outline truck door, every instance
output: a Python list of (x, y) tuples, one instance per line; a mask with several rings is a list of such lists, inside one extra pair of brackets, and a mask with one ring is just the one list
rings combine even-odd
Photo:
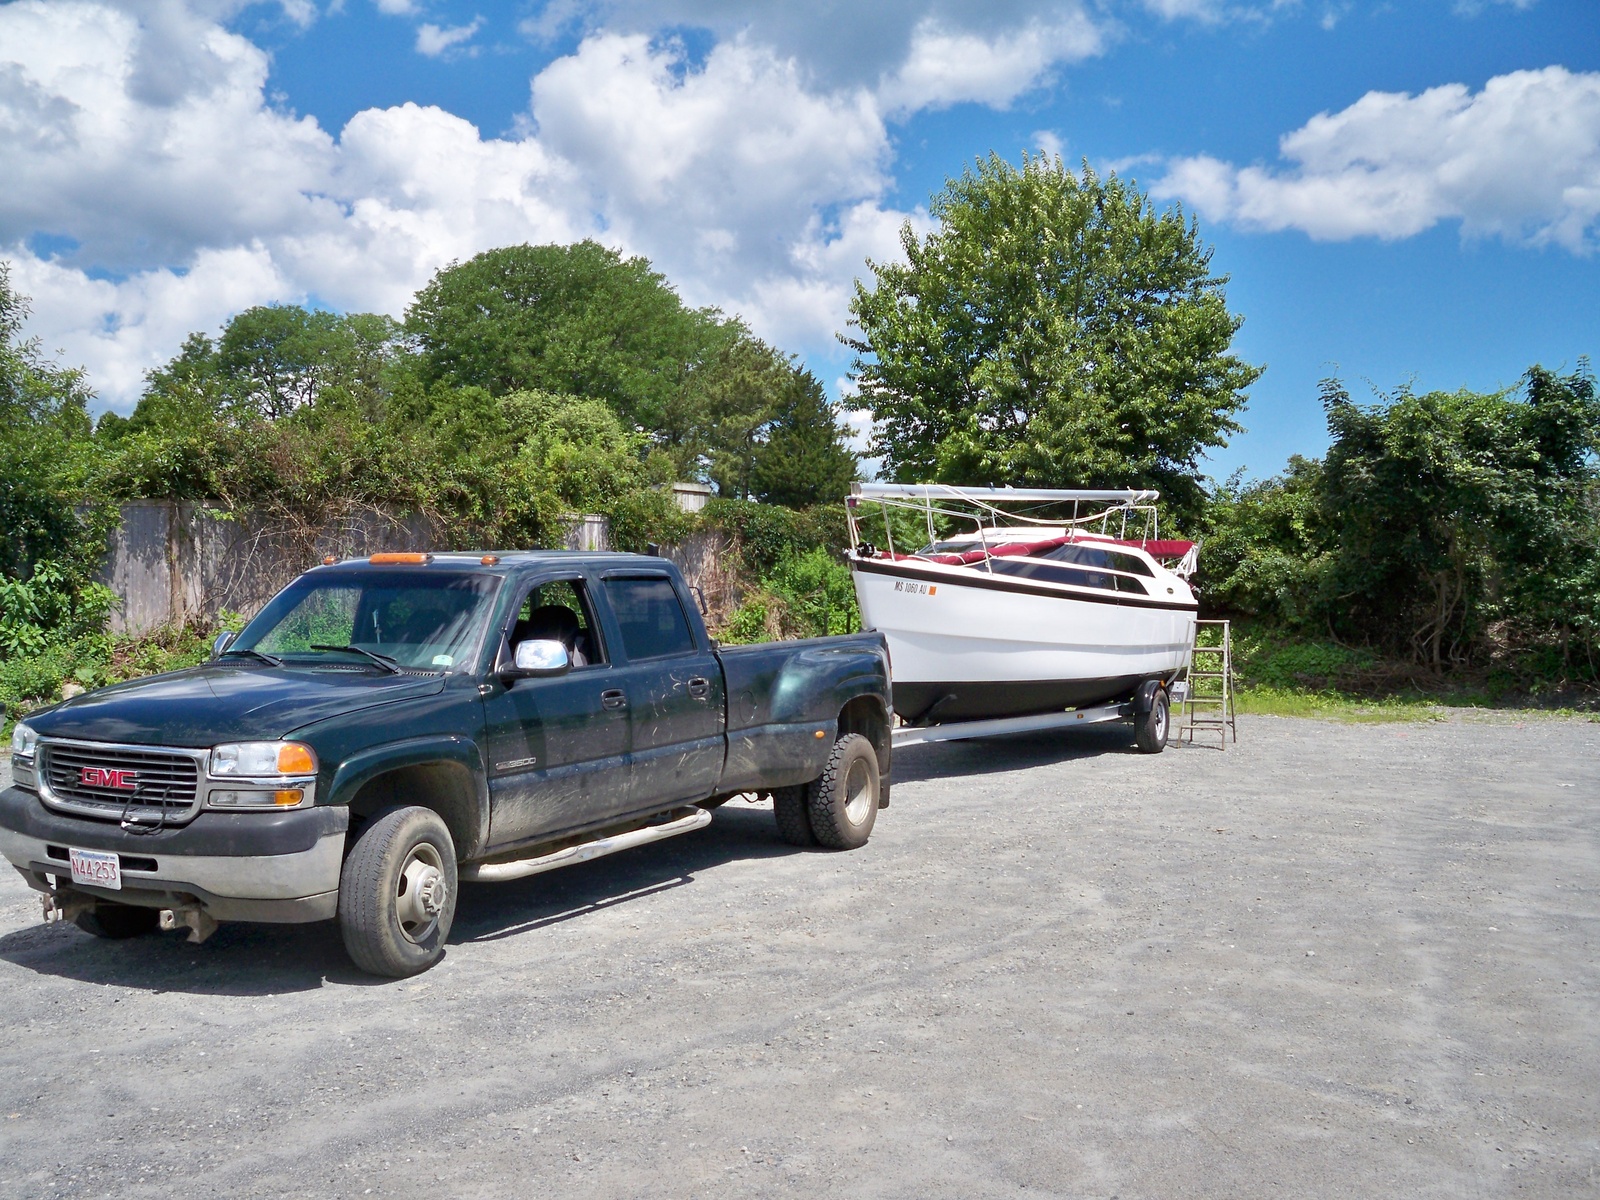
[(668, 575), (630, 574), (605, 577), (602, 583), (626, 662), (618, 668), (630, 712), (632, 773), (630, 782), (637, 812), (712, 795), (720, 779), (725, 752), (723, 679), (720, 664), (708, 645), (701, 645), (692, 631), (677, 591)]
[(484, 703), (491, 812), (490, 844), (505, 845), (597, 823), (628, 810), (629, 717), (617, 668), (611, 661), (581, 577), (545, 580), (528, 592), (505, 629), (501, 651), (508, 662), (517, 641), (527, 637), (555, 637), (566, 642), (574, 664), (567, 675), (516, 680), (508, 687), (495, 675), (486, 680)]

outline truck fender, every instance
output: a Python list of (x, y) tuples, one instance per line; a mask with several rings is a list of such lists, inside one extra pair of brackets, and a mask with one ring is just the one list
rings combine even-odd
[(365, 784), (383, 774), (407, 767), (446, 763), (462, 767), (473, 782), (472, 811), (463, 815), (461, 821), (447, 821), (457, 839), (457, 857), (470, 857), (488, 843), (490, 804), (482, 756), (476, 742), (458, 735), (411, 739), (378, 747), (358, 753), (340, 763), (329, 791), (329, 804), (350, 805)]

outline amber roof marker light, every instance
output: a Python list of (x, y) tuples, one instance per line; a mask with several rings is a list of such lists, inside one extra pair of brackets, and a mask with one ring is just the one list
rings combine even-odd
[(376, 565), (426, 565), (432, 561), (432, 554), (423, 553), (403, 552), (373, 554), (368, 558), (369, 563)]

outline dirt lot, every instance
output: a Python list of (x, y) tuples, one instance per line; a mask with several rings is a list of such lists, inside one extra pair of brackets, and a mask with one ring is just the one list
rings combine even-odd
[(1120, 1197), (1600, 1195), (1600, 725), (1579, 720), (1495, 718), (1372, 727), (1260, 718), (1243, 722), (1239, 747), (1134, 755), (1118, 729), (907, 750), (872, 844), (857, 854), (797, 853), (776, 841), (766, 808), (730, 803), (708, 830), (566, 872), (468, 891), (443, 965), (412, 982), (372, 982), (346, 965), (333, 927), (231, 926), (197, 948), (170, 934), (116, 945), (38, 922), (37, 903), (15, 875), (0, 881), (0, 1195), (27, 1196), (427, 1195)]

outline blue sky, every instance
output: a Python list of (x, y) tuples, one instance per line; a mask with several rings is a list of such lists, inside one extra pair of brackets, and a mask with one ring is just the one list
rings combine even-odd
[(644, 0), (457, 3), (440, 0), (16, 0), (0, 7), (0, 162), (0, 253), (34, 303), (33, 331), (67, 360), (84, 364), (107, 406), (130, 408), (144, 370), (170, 357), (190, 329), (210, 329), (254, 302), (304, 302), (396, 312), (438, 266), (497, 244), (595, 237), (654, 260), (692, 303), (720, 305), (841, 387), (849, 360), (833, 340), (864, 259), (892, 255), (900, 222), (924, 225), (927, 198), (977, 155), (1046, 148), (1136, 177), (1161, 200), (1196, 212), (1244, 325), (1236, 349), (1266, 367), (1244, 419), (1248, 429), (1210, 467), (1262, 476), (1326, 447), (1316, 381), (1337, 371), (1354, 390), (1509, 386), (1534, 362), (1567, 369), (1600, 349), (1600, 6), (1585, 0), (891, 0), (875, 4)]

